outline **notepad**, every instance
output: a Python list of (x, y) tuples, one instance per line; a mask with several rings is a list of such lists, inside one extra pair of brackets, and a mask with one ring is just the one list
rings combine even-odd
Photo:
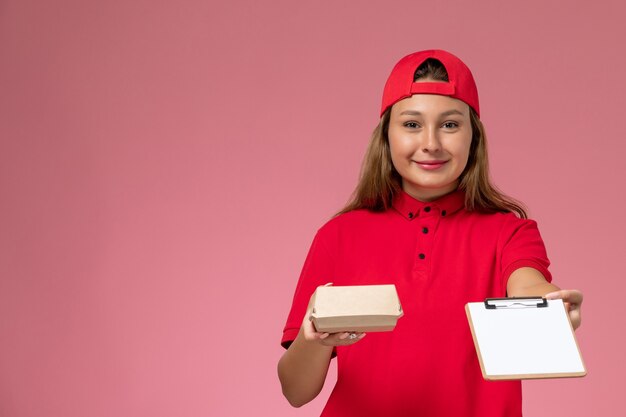
[(484, 379), (493, 380), (578, 377), (586, 375), (586, 370), (570, 323), (562, 300), (546, 300), (542, 298), (511, 298), (507, 299), (488, 299), (483, 302), (467, 303), (466, 311)]

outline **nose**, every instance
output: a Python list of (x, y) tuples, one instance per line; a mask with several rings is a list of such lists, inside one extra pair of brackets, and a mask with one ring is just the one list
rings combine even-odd
[(423, 135), (423, 140), (421, 146), (423, 152), (433, 153), (437, 152), (441, 150), (441, 143), (439, 139), (437, 128), (433, 126), (431, 126), (424, 130)]

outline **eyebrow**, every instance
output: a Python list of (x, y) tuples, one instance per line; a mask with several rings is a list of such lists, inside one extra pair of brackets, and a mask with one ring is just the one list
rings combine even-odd
[[(463, 116), (464, 114), (458, 110), (454, 109), (443, 112), (439, 115), (442, 116), (446, 116), (454, 114), (457, 114)], [(412, 110), (407, 110), (403, 112), (399, 115), (404, 115), (421, 116), (422, 114), (421, 112)]]

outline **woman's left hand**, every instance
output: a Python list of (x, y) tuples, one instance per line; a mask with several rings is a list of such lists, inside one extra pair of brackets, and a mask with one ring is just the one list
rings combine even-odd
[(570, 321), (574, 330), (575, 330), (581, 325), (581, 306), (583, 299), (583, 295), (581, 291), (577, 290), (561, 290), (549, 293), (544, 296), (547, 299), (562, 299), (564, 303), (567, 312), (568, 312)]

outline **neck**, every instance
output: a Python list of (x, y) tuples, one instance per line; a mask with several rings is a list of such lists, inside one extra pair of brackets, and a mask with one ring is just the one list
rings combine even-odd
[(420, 201), (426, 202), (430, 202), (438, 199), (457, 190), (459, 182), (457, 181), (445, 187), (432, 189), (426, 188), (416, 187), (403, 181), (402, 188), (404, 191), (412, 197)]

